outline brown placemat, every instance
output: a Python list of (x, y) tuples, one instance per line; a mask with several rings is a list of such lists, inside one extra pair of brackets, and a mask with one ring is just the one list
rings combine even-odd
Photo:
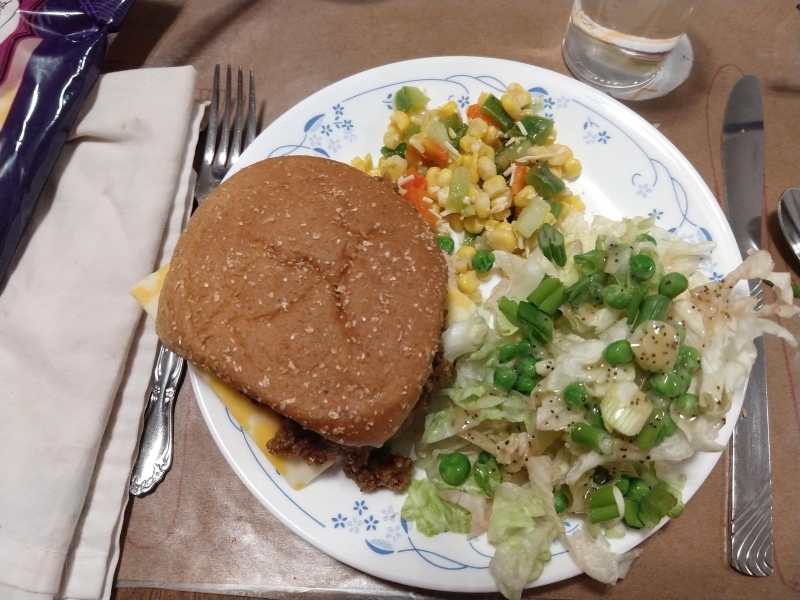
[[(436, 55), (484, 55), (530, 63), (564, 73), (560, 45), (571, 2), (436, 1), (385, 1), (181, 2), (139, 1), (109, 53), (106, 69), (192, 64), (210, 80), (215, 62), (254, 66), (259, 77), (263, 127), (311, 93), (354, 73), (394, 61)], [(132, 502), (117, 579), (117, 587), (153, 587), (282, 598), (302, 596), (337, 599), (357, 596), (391, 598), (443, 597), (378, 580), (337, 562), (290, 532), (256, 501), (225, 462), (205, 426), (189, 385), (185, 385), (177, 403), (175, 465), (155, 494)], [(691, 161), (718, 197), (723, 197), (719, 146), (725, 99), (742, 73), (757, 74), (763, 84), (766, 130), (765, 243), (781, 268), (800, 268), (781, 237), (774, 212), (780, 191), (800, 183), (798, 53), (800, 41), (796, 3), (775, 0), (766, 2), (700, 1), (689, 27), (696, 60), (689, 81), (666, 97), (629, 105), (661, 130)], [(800, 593), (800, 409), (797, 396), (798, 354), (786, 345), (769, 338), (768, 347), (776, 571), (771, 577), (749, 578), (734, 572), (727, 563), (727, 455), (722, 459), (681, 518), (669, 524), (643, 544), (644, 553), (623, 582), (610, 588), (582, 577), (529, 592), (526, 596), (577, 598), (797, 598)]]

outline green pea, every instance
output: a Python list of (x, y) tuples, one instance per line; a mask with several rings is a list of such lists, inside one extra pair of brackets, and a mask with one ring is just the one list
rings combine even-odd
[(643, 254), (638, 254), (630, 258), (629, 267), (630, 274), (637, 279), (643, 281), (650, 279), (655, 274), (656, 266), (653, 259)]
[(520, 374), (515, 384), (515, 389), (520, 392), (524, 394), (530, 394), (534, 388), (536, 384), (535, 379), (525, 374)]
[(691, 374), (689, 373), (687, 369), (680, 367), (676, 367), (673, 372), (674, 377), (678, 380), (679, 386), (676, 396), (687, 393), (691, 384), (692, 378)]
[(584, 409), (587, 403), (588, 393), (582, 383), (572, 383), (567, 385), (563, 393), (565, 403), (569, 409), (579, 411)]
[(588, 423), (594, 427), (605, 430), (605, 425), (599, 407), (593, 406), (587, 411), (586, 416)]
[(520, 374), (523, 374), (533, 378), (537, 377), (536, 366), (536, 359), (531, 356), (523, 356), (519, 361), (517, 365), (517, 369)]
[(456, 486), (463, 484), (469, 476), (471, 469), (471, 464), (467, 456), (459, 452), (454, 452), (444, 457), (439, 464), (439, 472), (443, 480), (449, 485)]
[(674, 434), (677, 429), (677, 425), (674, 420), (670, 416), (666, 416), (663, 424), (659, 434), (660, 436), (663, 432), (664, 437), (668, 437)]
[(602, 292), (602, 298), (604, 303), (608, 306), (615, 309), (623, 309), (628, 307), (631, 297), (630, 293), (621, 286), (616, 284), (612, 284), (604, 288)]
[(516, 344), (506, 344), (501, 347), (498, 354), (500, 363), (504, 363), (509, 361), (513, 359), (516, 355), (518, 349)]
[(680, 273), (673, 272), (664, 276), (659, 283), (658, 293), (668, 297), (673, 298), (685, 291), (688, 287), (688, 279)]
[(620, 365), (630, 363), (634, 358), (633, 352), (630, 343), (626, 340), (619, 340), (608, 345), (603, 352), (603, 356), (607, 362), (613, 365)]
[(681, 388), (681, 383), (673, 373), (655, 373), (649, 377), (650, 386), (655, 390), (664, 396), (669, 397), (674, 397), (678, 395)]
[(454, 240), (448, 236), (443, 236), (441, 237), (437, 237), (437, 243), (443, 250), (449, 254), (452, 254), (454, 247)]
[(701, 364), (699, 353), (695, 347), (685, 345), (681, 345), (679, 349), (676, 361), (676, 366), (683, 367), (692, 374), (700, 370)]
[(559, 491), (555, 491), (553, 495), (554, 497), (554, 508), (557, 514), (561, 514), (565, 512), (569, 507), (569, 501), (567, 497), (563, 492)]
[(650, 489), (648, 485), (642, 480), (634, 477), (630, 482), (627, 498), (634, 502), (640, 502), (649, 493)]
[(622, 474), (619, 478), (615, 484), (616, 486), (624, 496), (627, 495), (630, 487), (630, 479), (628, 475)]
[(681, 395), (677, 399), (677, 406), (678, 410), (684, 417), (691, 418), (697, 415), (699, 399), (696, 395), (686, 393)]
[(610, 475), (607, 469), (601, 466), (595, 468), (592, 478), (593, 482), (598, 485), (602, 485), (606, 483), (610, 480)]
[(637, 236), (635, 240), (637, 242), (641, 242), (646, 241), (652, 243), (653, 245), (657, 245), (657, 241), (651, 236), (645, 233), (642, 233)]
[(472, 259), (472, 265), (474, 270), (478, 273), (485, 273), (491, 270), (495, 260), (494, 253), (481, 250), (475, 254)]
[(529, 356), (533, 354), (533, 350), (531, 342), (527, 338), (520, 341), (517, 347), (518, 354)]
[(517, 378), (517, 373), (512, 369), (500, 366), (494, 372), (493, 380), (495, 385), (500, 388), (507, 391), (511, 390), (513, 388)]

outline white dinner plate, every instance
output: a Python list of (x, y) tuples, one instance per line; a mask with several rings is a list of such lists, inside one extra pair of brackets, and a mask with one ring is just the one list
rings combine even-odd
[[(368, 153), (378, 158), (394, 92), (402, 85), (420, 86), (431, 99), (431, 107), (454, 99), (463, 110), (485, 90), (500, 95), (512, 81), (544, 97), (544, 115), (554, 118), (559, 142), (570, 146), (584, 167), (580, 177), (568, 185), (583, 198), (590, 212), (616, 219), (624, 216), (655, 215), (657, 225), (695, 241), (713, 240), (718, 246), (701, 268), (714, 280), (742, 262), (731, 231), (711, 191), (685, 157), (666, 138), (642, 118), (612, 98), (570, 78), (531, 65), (495, 59), (471, 57), (436, 57), (397, 63), (362, 72), (326, 87), (293, 107), (271, 125), (249, 146), (229, 174), (265, 158), (294, 154), (321, 156), (344, 162)], [(386, 490), (365, 494), (337, 468), (330, 469), (303, 489), (293, 490), (249, 439), (208, 386), (192, 370), (191, 379), (203, 415), (218, 446), (238, 476), (263, 505), (293, 531), (329, 555), (353, 567), (380, 578), (425, 589), (459, 592), (486, 592), (498, 590), (487, 568), (493, 552), (484, 535), (474, 540), (448, 532), (428, 539), (399, 517), (405, 495)], [(691, 498), (709, 474), (721, 454), (698, 453), (685, 462), (686, 483), (683, 499)], [(554, 543), (553, 558), (533, 585), (550, 584), (581, 573), (565, 550)], [(623, 552), (641, 543), (653, 531), (639, 531), (611, 541), (612, 549)], [(719, 436), (720, 443), (727, 442), (736, 418), (729, 419)], [(729, 414), (739, 415), (743, 394), (738, 393)], [(566, 529), (573, 532), (581, 522), (569, 518)]]

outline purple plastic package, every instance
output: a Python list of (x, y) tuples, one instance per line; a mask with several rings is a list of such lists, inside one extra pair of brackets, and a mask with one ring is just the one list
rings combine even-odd
[(117, 31), (134, 0), (0, 0), (0, 281), (4, 280), (17, 246), (30, 219), (42, 189), (86, 97), (98, 78), (111, 34)]

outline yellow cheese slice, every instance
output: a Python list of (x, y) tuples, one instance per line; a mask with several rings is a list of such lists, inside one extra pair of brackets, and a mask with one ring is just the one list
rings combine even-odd
[[(255, 402), (222, 380), (205, 370), (195, 367), (198, 373), (220, 399), (243, 430), (270, 462), (294, 489), (300, 489), (333, 464), (333, 459), (320, 466), (308, 465), (303, 459), (295, 457), (286, 458), (271, 454), (267, 449), (267, 443), (274, 437), (281, 425), (281, 417), (267, 406)], [(133, 286), (130, 292), (151, 318), (155, 319), (161, 290), (169, 268), (169, 264), (149, 275)]]

